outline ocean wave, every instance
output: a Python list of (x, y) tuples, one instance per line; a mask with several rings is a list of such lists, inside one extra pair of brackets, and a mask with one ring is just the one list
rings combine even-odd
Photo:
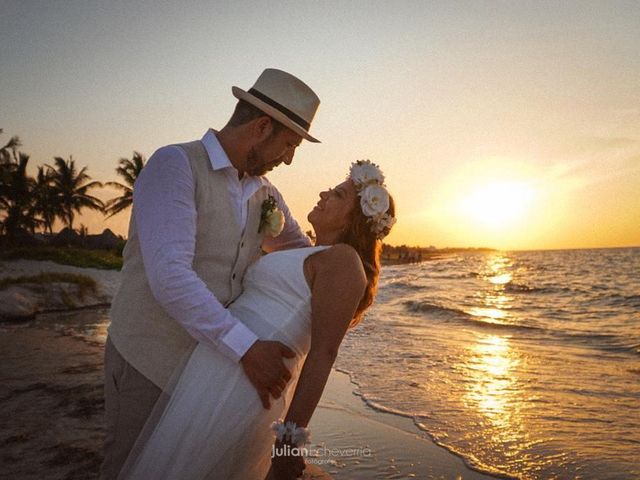
[(640, 295), (627, 295), (613, 294), (609, 296), (610, 304), (614, 306), (626, 306), (634, 308), (640, 308)]
[(527, 330), (528, 331), (534, 330), (538, 331), (544, 329), (540, 327), (514, 324), (510, 323), (499, 322), (494, 319), (488, 320), (484, 319), (485, 317), (476, 316), (459, 309), (446, 307), (427, 302), (410, 300), (403, 302), (408, 311), (412, 312), (427, 313), (432, 313), (438, 316), (442, 316), (463, 323), (489, 329)]
[(505, 292), (518, 294), (519, 293), (523, 293), (528, 294), (533, 293), (538, 294), (551, 295), (555, 294), (561, 297), (565, 295), (574, 295), (579, 294), (584, 295), (590, 292), (580, 288), (574, 288), (567, 286), (554, 285), (552, 286), (539, 286), (524, 284), (512, 281), (505, 283), (504, 288)]
[(444, 306), (433, 304), (428, 302), (420, 301), (409, 300), (404, 302), (403, 302), (407, 309), (412, 312), (439, 313), (468, 316), (469, 314), (460, 309), (444, 307)]
[(504, 284), (504, 290), (508, 293), (521, 293), (552, 294), (568, 294), (572, 295), (578, 293), (582, 294), (587, 293), (584, 290), (573, 288), (566, 286), (555, 285), (551, 286), (538, 286), (511, 281)]
[(509, 293), (540, 293), (544, 292), (549, 289), (529, 286), (525, 284), (521, 284), (514, 282), (509, 282), (504, 286), (504, 290)]
[(357, 395), (362, 399), (367, 406), (379, 412), (391, 414), (407, 418), (413, 419), (414, 415), (410, 413), (401, 410), (386, 406), (381, 403), (376, 399), (369, 398), (367, 395), (361, 392), (353, 392)]
[(335, 370), (348, 375), (350, 380), (357, 388), (353, 390), (353, 394), (360, 397), (364, 403), (374, 410), (385, 413), (388, 413), (404, 417), (413, 419), (415, 415), (411, 413), (383, 405), (378, 400), (371, 397), (362, 391), (361, 385), (356, 378), (354, 372), (340, 367), (334, 367)]
[(416, 291), (424, 289), (424, 287), (416, 284), (404, 281), (399, 281), (395, 280), (381, 285), (381, 288), (390, 288), (411, 291)]
[(638, 339), (631, 339), (632, 343), (629, 343), (630, 338), (617, 335), (606, 334), (586, 333), (558, 332), (563, 339), (575, 344), (577, 344), (605, 352), (620, 353), (629, 353), (635, 355), (640, 355), (640, 343), (636, 343)]

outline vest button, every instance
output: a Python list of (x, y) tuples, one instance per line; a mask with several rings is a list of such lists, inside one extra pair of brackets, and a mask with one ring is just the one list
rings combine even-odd
[(243, 248), (244, 246), (244, 242), (241, 242), (240, 247)]
[(235, 280), (236, 276), (236, 275), (234, 272), (232, 275), (232, 279)]

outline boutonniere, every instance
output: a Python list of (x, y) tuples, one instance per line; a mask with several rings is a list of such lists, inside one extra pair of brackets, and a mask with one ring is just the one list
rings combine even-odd
[(261, 211), (260, 225), (258, 231), (259, 233), (264, 232), (267, 236), (276, 237), (282, 232), (284, 225), (284, 221), (285, 221), (283, 212), (279, 209), (275, 198), (270, 194), (267, 199), (263, 201)]

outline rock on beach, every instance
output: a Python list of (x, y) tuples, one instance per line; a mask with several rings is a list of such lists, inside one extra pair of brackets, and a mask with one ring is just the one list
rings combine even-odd
[(68, 273), (87, 276), (95, 280), (97, 287), (94, 292), (85, 286), (66, 282), (36, 283), (21, 283), (9, 286), (0, 290), (0, 320), (19, 321), (33, 318), (36, 314), (45, 312), (70, 310), (74, 309), (109, 305), (118, 287), (120, 272), (113, 270), (104, 270), (89, 268), (81, 268), (59, 264), (49, 261), (19, 260), (0, 261), (0, 279), (33, 276), (43, 273)]

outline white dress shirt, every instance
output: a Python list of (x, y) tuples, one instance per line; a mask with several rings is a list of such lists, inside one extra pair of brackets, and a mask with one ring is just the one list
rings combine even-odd
[[(238, 361), (256, 340), (257, 336), (227, 310), (197, 275), (191, 266), (195, 253), (196, 223), (196, 208), (194, 200), (194, 182), (188, 158), (184, 150), (176, 146), (167, 146), (159, 149), (151, 156), (137, 179), (133, 193), (133, 220), (136, 224), (145, 271), (153, 295), (163, 308), (196, 340), (213, 345), (234, 361)], [(240, 225), (246, 226), (248, 199), (263, 186), (268, 187), (286, 218), (283, 232), (276, 238), (264, 238), (263, 247), (266, 251), (311, 246), (309, 238), (303, 234), (277, 189), (264, 177), (245, 176), (239, 180), (238, 172), (232, 165), (214, 133), (210, 128), (201, 140), (208, 154), (214, 170), (223, 170), (227, 176), (229, 193)]]

